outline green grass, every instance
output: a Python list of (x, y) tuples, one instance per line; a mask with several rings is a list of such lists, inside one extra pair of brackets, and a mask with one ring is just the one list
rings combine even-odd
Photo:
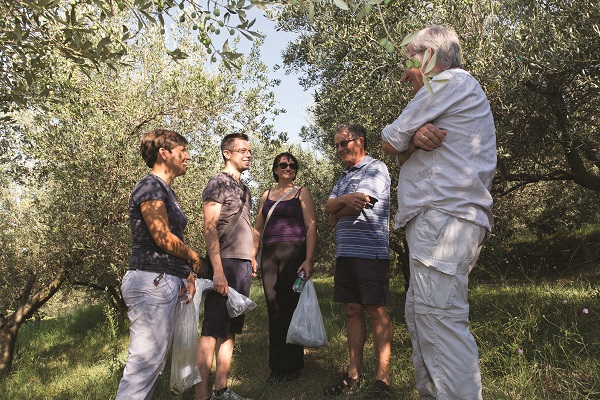
[[(478, 282), (470, 292), (472, 329), (479, 346), (485, 399), (497, 400), (568, 399), (579, 400), (600, 398), (600, 290), (584, 279), (563, 280), (551, 282), (503, 283), (494, 284)], [(20, 330), (13, 371), (0, 382), (0, 399), (109, 399), (114, 397), (127, 354), (128, 333), (125, 321), (118, 323), (102, 304), (82, 306), (59, 317), (43, 319), (39, 327), (30, 322)], [(343, 370), (347, 362), (344, 320), (341, 305), (331, 302), (332, 278), (318, 278), (315, 282), (330, 343), (326, 348), (307, 350), (302, 378), (288, 385), (273, 388), (264, 382), (269, 373), (267, 357), (267, 316), (261, 286), (257, 280), (253, 284), (251, 296), (260, 306), (247, 316), (246, 332), (238, 337), (230, 384), (237, 392), (262, 400), (309, 400), (321, 398), (322, 387)], [(398, 399), (417, 399), (412, 372), (410, 341), (404, 323), (404, 293), (402, 280), (398, 277), (392, 281), (389, 307), (394, 326), (394, 345), (391, 369), (394, 390)], [(157, 384), (154, 399), (174, 399), (169, 392), (169, 369), (168, 365)], [(373, 377), (375, 364), (371, 340), (365, 352), (367, 377)], [(371, 383), (370, 378), (366, 383), (341, 399), (361, 399)], [(193, 396), (191, 389), (181, 398), (191, 400)]]

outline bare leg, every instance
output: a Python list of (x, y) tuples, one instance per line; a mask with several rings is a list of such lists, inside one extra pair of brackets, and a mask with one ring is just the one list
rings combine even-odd
[(224, 339), (217, 339), (216, 358), (215, 390), (227, 387), (228, 377), (234, 348), (235, 338), (235, 334), (230, 333), (228, 337)]
[(363, 365), (363, 352), (366, 339), (366, 323), (364, 317), (362, 305), (354, 303), (345, 303), (345, 312), (348, 344), (350, 360), (349, 359), (348, 376), (352, 379), (357, 379), (362, 371)]
[(387, 310), (385, 306), (366, 305), (365, 307), (370, 318), (373, 328), (373, 338), (375, 351), (379, 361), (378, 369), (375, 380), (380, 380), (390, 385), (389, 366), (391, 355), (392, 329), (391, 322)]
[(197, 359), (200, 375), (202, 380), (200, 383), (196, 384), (194, 388), (196, 400), (204, 400), (208, 399), (212, 396), (212, 392), (209, 389), (209, 385), (211, 369), (214, 354), (217, 343), (217, 339), (210, 336), (200, 336)]

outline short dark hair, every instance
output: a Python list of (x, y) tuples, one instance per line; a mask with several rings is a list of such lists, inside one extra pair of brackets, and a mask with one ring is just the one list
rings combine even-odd
[(275, 180), (277, 183), (279, 178), (275, 171), (281, 159), (281, 158), (286, 157), (295, 163), (296, 163), (297, 167), (295, 171), (298, 172), (299, 168), (299, 164), (296, 158), (291, 153), (287, 152), (284, 152), (277, 155), (274, 160), (272, 169), (272, 173)]
[(159, 149), (163, 148), (170, 151), (178, 146), (184, 146), (188, 144), (187, 139), (178, 133), (170, 130), (156, 129), (143, 134), (141, 140), (140, 149), (142, 157), (149, 168), (153, 168), (157, 160)]
[(367, 140), (366, 129), (361, 125), (357, 123), (351, 122), (346, 122), (344, 123), (338, 124), (334, 130), (334, 135), (346, 131), (350, 133), (353, 139), (358, 139), (359, 137), (363, 138), (364, 146), (364, 150), (367, 151)]
[(233, 150), (229, 147), (231, 147), (233, 143), (236, 139), (240, 139), (245, 141), (249, 141), (249, 136), (243, 133), (232, 133), (223, 137), (220, 147), (221, 151), (221, 155), (226, 162), (226, 159), (222, 152), (225, 150)]

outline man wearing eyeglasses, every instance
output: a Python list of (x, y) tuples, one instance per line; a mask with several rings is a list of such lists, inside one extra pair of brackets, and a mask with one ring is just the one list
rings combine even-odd
[(367, 146), (366, 131), (360, 124), (344, 123), (335, 128), (334, 141), (337, 154), (346, 167), (325, 204), (325, 210), (330, 216), (330, 224), (335, 227), (336, 253), (336, 266), (334, 278), (334, 300), (344, 304), (349, 352), (349, 367), (339, 379), (324, 388), (324, 395), (340, 395), (347, 389), (357, 384), (363, 370), (363, 350), (367, 335), (364, 311), (368, 314), (372, 325), (374, 346), (379, 362), (371, 394), (374, 399), (387, 399), (390, 395), (389, 365), (391, 353), (392, 327), (386, 307), (390, 276), (389, 244), (388, 240), (390, 205), (390, 177), (386, 164), (373, 158), (366, 153)]
[[(226, 307), (226, 298), (229, 286), (245, 296), (249, 296), (252, 273), (253, 240), (250, 217), (251, 203), (251, 191), (242, 183), (240, 178), (243, 171), (248, 170), (252, 158), (252, 154), (247, 135), (239, 133), (226, 135), (221, 141), (221, 153), (225, 163), (224, 170), (210, 179), (203, 193), (204, 231), (207, 251), (213, 267), (213, 276), (214, 290), (207, 295), (204, 306), (204, 317), (198, 351), (198, 364), (202, 382), (195, 385), (195, 398), (199, 400), (212, 399), (217, 400), (222, 399), (241, 400), (246, 399), (227, 388), (228, 376), (234, 347), (235, 335), (242, 332), (244, 321), (244, 315), (233, 318), (229, 317)], [(210, 395), (208, 386), (212, 363), (214, 354), (216, 358), (216, 371), (212, 396)]]
[[(450, 399), (473, 400), (483, 398), (477, 344), (469, 329), (468, 276), (476, 262), (483, 242), (493, 223), (491, 186), (496, 164), (495, 131), (493, 118), (487, 98), (477, 81), (462, 68), (459, 40), (455, 32), (442, 26), (432, 26), (419, 31), (407, 48), (407, 60), (403, 80), (411, 85), (415, 95), (398, 118), (382, 131), (382, 147), (386, 153), (396, 156), (401, 163), (398, 188), (398, 212), (394, 221), (397, 228), (405, 226), (410, 255), (410, 286), (407, 294), (405, 315), (413, 347), (413, 360), (416, 385), (421, 398), (444, 400)], [(420, 130), (423, 125), (426, 131), (440, 131), (439, 126), (447, 133), (443, 142), (435, 143)]]

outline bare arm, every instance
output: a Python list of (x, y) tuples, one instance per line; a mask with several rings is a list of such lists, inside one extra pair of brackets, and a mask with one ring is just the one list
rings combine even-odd
[(399, 165), (403, 165), (417, 149), (417, 147), (413, 145), (412, 139), (409, 145), (409, 149), (396, 155), (396, 158)]
[[(358, 215), (369, 200), (369, 196), (360, 192), (355, 192), (342, 195), (338, 197), (328, 199), (325, 204), (324, 209), (327, 214), (339, 214), (343, 212), (349, 212), (351, 213), (346, 215)], [(348, 208), (348, 210), (344, 210), (344, 208)]]
[(324, 209), (326, 213), (330, 214), (329, 225), (333, 228), (336, 224), (338, 219), (344, 216), (359, 215), (362, 210), (369, 201), (369, 196), (360, 192), (351, 193), (345, 194), (335, 198), (329, 198), (325, 204)]
[[(140, 204), (140, 209), (145, 222), (155, 243), (164, 251), (176, 257), (188, 260), (193, 271), (198, 267), (199, 259), (197, 253), (187, 246), (175, 235), (170, 231), (166, 209), (163, 201), (159, 200), (149, 200)], [(187, 278), (188, 283), (187, 288), (183, 288), (181, 295), (184, 291), (188, 291), (191, 299), (196, 292), (195, 283), (195, 277), (191, 272)]]
[(163, 201), (159, 200), (148, 200), (140, 204), (140, 209), (145, 222), (155, 243), (164, 251), (176, 257), (190, 261), (192, 263), (197, 263), (199, 260), (197, 253), (190, 248), (174, 234), (170, 230), (166, 209)]
[(389, 155), (392, 156), (397, 156), (399, 153), (390, 143), (383, 139), (381, 139), (381, 146), (384, 153)]
[(412, 140), (409, 145), (409, 149), (403, 152), (399, 152), (388, 142), (382, 139), (381, 144), (382, 149), (387, 155), (395, 156), (399, 164), (401, 165), (408, 160), (413, 152), (418, 149), (413, 145)]
[(219, 236), (217, 230), (217, 226), (222, 206), (222, 204), (212, 200), (205, 200), (203, 204), (204, 216), (204, 232), (207, 250), (209, 256), (213, 267), (213, 278), (214, 290), (224, 296), (228, 294), (228, 283), (224, 273), (220, 253), (220, 249)]
[(304, 188), (300, 194), (300, 201), (303, 213), (303, 217), (306, 230), (306, 256), (305, 260), (298, 269), (297, 273), (303, 270), (306, 272), (306, 279), (311, 277), (314, 264), (314, 256), (316, 247), (317, 237), (316, 208), (313, 197), (308, 189)]

